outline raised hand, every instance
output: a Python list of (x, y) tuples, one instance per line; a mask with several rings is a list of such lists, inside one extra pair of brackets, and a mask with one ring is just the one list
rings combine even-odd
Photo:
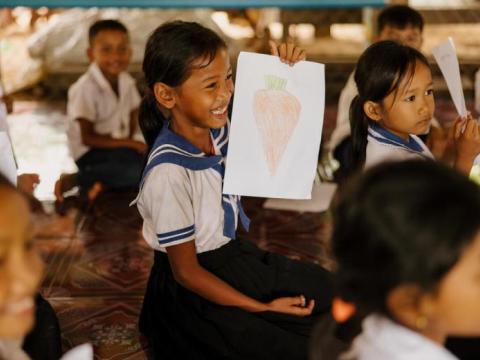
[(269, 42), (271, 53), (272, 55), (280, 57), (281, 61), (290, 65), (291, 66), (300, 61), (306, 59), (306, 51), (303, 49), (297, 46), (291, 41), (277, 45), (274, 41), (270, 40)]
[(454, 124), (454, 138), (456, 155), (455, 156), (455, 164), (456, 168), (468, 174), (470, 171), (476, 157), (480, 152), (480, 127), (476, 119), (474, 119), (470, 114), (465, 118), (457, 118)]

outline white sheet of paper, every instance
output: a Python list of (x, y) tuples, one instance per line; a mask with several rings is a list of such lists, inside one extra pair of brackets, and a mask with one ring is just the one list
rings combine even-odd
[(458, 113), (463, 117), (467, 116), (467, 112), (464, 95), (460, 74), (459, 64), (453, 39), (450, 36), (448, 39), (436, 47), (432, 49), (432, 53), (443, 75), (448, 87), (449, 91)]
[[(291, 67), (281, 62), (278, 57), (273, 56), (241, 52), (238, 60), (235, 93), (223, 192), (229, 194), (275, 198), (310, 199), (317, 163), (323, 123), (325, 94), (324, 65), (318, 63), (303, 61)], [(284, 90), (269, 90), (267, 84), (278, 86)]]
[(12, 147), (9, 136), (6, 131), (0, 131), (0, 171), (10, 182), (16, 186), (17, 182), (17, 170), (14, 158)]
[(72, 349), (66, 353), (61, 357), (61, 360), (93, 360), (93, 350), (92, 345), (87, 343), (87, 344), (80, 345)]
[(327, 183), (319, 184), (315, 183), (312, 192), (312, 199), (308, 200), (273, 199), (268, 199), (263, 206), (266, 209), (282, 210), (302, 212), (324, 212), (329, 208), (335, 192), (337, 188), (337, 185), (332, 183)]

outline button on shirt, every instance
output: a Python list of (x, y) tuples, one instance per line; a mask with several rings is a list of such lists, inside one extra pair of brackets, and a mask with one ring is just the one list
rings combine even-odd
[(82, 143), (82, 141), (79, 122), (75, 119), (82, 118), (91, 121), (95, 132), (102, 135), (109, 135), (114, 138), (118, 139), (125, 138), (129, 136), (131, 112), (139, 107), (141, 98), (136, 87), (135, 81), (128, 73), (123, 72), (119, 75), (118, 82), (118, 87), (119, 95), (117, 96), (109, 83), (97, 65), (92, 63), (86, 73), (81, 76), (70, 88), (68, 94), (67, 113), (69, 120), (68, 136), (71, 153), (75, 160), (79, 158), (90, 149)]

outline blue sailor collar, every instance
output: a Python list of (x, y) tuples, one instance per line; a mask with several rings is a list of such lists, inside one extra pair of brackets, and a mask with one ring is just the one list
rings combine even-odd
[[(163, 163), (173, 163), (191, 170), (205, 170), (211, 168), (218, 172), (223, 182), (224, 172), (224, 158), (226, 154), (228, 146), (228, 142), (229, 122), (225, 126), (220, 129), (215, 129), (211, 130), (212, 140), (217, 149), (220, 149), (221, 155), (208, 156), (198, 148), (170, 130), (168, 124), (164, 124), (149, 154), (147, 164), (142, 175), (139, 194), (132, 204), (137, 201), (147, 175), (154, 167)], [(233, 205), (235, 203), (243, 226), (248, 232), (250, 221), (242, 207), (239, 196), (222, 194), (222, 206), (224, 210), (224, 235), (232, 239), (235, 239), (236, 221), (236, 217)]]
[(377, 141), (386, 144), (402, 148), (410, 152), (413, 152), (423, 154), (425, 151), (424, 147), (413, 137), (411, 135), (407, 141), (383, 128), (373, 121), (369, 121), (368, 135)]
[[(145, 178), (152, 168), (163, 163), (173, 163), (191, 170), (205, 170), (211, 168), (215, 168), (223, 162), (223, 159), (226, 154), (227, 147), (226, 143), (220, 147), (222, 155), (213, 155), (209, 156), (182, 137), (176, 134), (169, 129), (167, 124), (165, 124), (157, 138), (149, 154), (147, 164), (142, 175), (141, 186)], [(212, 139), (218, 146), (223, 144), (219, 142), (228, 140), (228, 130), (226, 126), (221, 129), (212, 130)], [(223, 170), (221, 173), (223, 179)]]

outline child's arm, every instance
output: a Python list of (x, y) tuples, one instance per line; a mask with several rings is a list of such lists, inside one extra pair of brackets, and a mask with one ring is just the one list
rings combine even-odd
[(146, 146), (144, 143), (127, 138), (128, 139), (115, 139), (108, 135), (101, 135), (95, 132), (94, 127), (92, 122), (86, 119), (80, 118), (75, 119), (79, 122), (81, 131), (82, 142), (87, 146), (95, 148), (114, 148), (125, 147), (130, 148), (140, 153), (144, 153), (146, 150)]
[(257, 312), (270, 311), (289, 314), (299, 316), (306, 316), (311, 314), (314, 306), (314, 300), (310, 300), (307, 304), (303, 296), (277, 298), (268, 303), (263, 303), (243, 294), (201, 266), (198, 262), (194, 241), (189, 241), (180, 244), (167, 247), (167, 253), (174, 277), (179, 284), (193, 292), (217, 304), (227, 306), (235, 306), (240, 308), (249, 312)]
[(480, 152), (480, 128), (476, 120), (469, 116), (465, 119), (457, 118), (454, 125), (455, 153), (455, 157), (454, 164), (455, 168), (469, 175), (475, 159)]
[(133, 109), (130, 114), (129, 134), (129, 138), (132, 139), (133, 139), (139, 125), (138, 122), (139, 109), (137, 108)]

